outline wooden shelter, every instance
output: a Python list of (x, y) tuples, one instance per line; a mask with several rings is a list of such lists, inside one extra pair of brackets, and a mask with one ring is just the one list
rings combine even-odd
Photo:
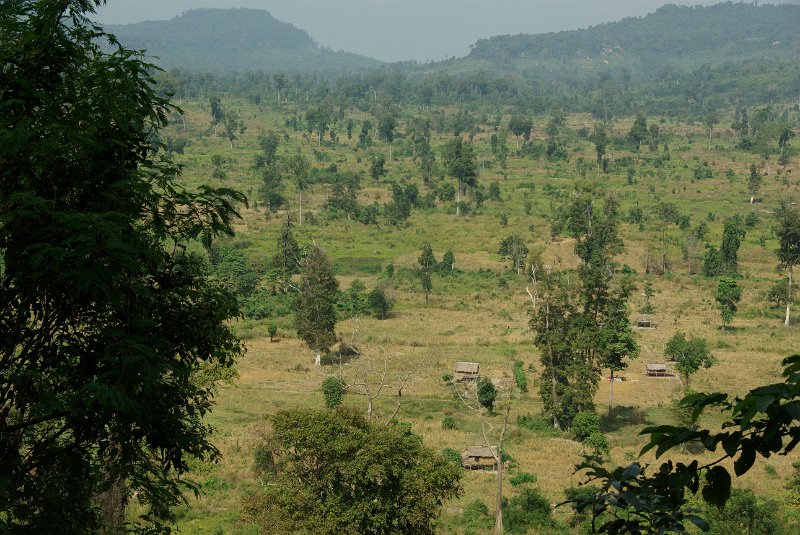
[(476, 446), (463, 451), (461, 455), (463, 468), (475, 470), (477, 469), (496, 468), (496, 450), (494, 447)]
[(479, 364), (474, 362), (455, 362), (455, 381), (476, 380), (479, 376)]
[(673, 374), (666, 364), (660, 363), (646, 363), (645, 374), (649, 377), (673, 377)]
[(653, 320), (653, 317), (649, 315), (638, 315), (634, 321), (634, 327), (640, 329), (653, 329), (657, 326)]

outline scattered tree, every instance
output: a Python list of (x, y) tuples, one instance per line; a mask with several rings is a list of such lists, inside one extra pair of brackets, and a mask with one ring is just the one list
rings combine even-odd
[(734, 278), (730, 277), (721, 277), (719, 281), (717, 289), (714, 295), (723, 321), (723, 329), (726, 329), (731, 322), (737, 310), (737, 305), (741, 297), (741, 290)]
[(332, 267), (326, 255), (316, 244), (311, 249), (305, 261), (302, 280), (300, 284), (299, 293), (295, 302), (295, 324), (298, 334), (315, 353), (315, 364), (320, 366), (322, 352), (327, 351), (336, 340), (334, 329), (336, 321), (336, 312), (335, 307), (338, 291), (338, 283), (333, 273)]
[(689, 390), (689, 382), (690, 376), (697, 372), (701, 367), (709, 368), (717, 361), (710, 352), (707, 343), (705, 339), (692, 336), (688, 339), (684, 333), (679, 331), (668, 341), (665, 350), (665, 356), (669, 359), (675, 362), (675, 366), (678, 372), (682, 374), (685, 389)]
[(778, 223), (777, 234), (780, 246), (777, 252), (780, 267), (786, 269), (788, 277), (787, 283), (786, 310), (784, 325), (786, 327), (790, 327), (790, 318), (791, 306), (793, 299), (793, 270), (794, 266), (800, 263), (800, 209), (791, 205), (790, 207), (783, 207), (778, 213)]

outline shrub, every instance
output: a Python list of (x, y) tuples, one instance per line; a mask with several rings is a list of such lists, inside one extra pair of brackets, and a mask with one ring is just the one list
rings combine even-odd
[(526, 534), (537, 529), (553, 527), (554, 523), (551, 514), (551, 504), (536, 489), (526, 488), (517, 496), (510, 499), (504, 507), (503, 514), (503, 524), (508, 533), (515, 534)]
[(609, 452), (610, 448), (606, 436), (600, 431), (595, 431), (582, 442), (593, 451), (597, 455)]
[(514, 377), (516, 384), (518, 388), (521, 392), (528, 392), (527, 379), (523, 368), (524, 364), (522, 361), (515, 361), (514, 366)]
[(576, 440), (583, 442), (593, 434), (600, 432), (600, 419), (598, 414), (592, 411), (586, 411), (582, 412), (579, 412), (574, 418), (572, 423), (571, 430)]
[(520, 472), (510, 478), (510, 482), (512, 486), (519, 486), (519, 485), (536, 483), (537, 479), (535, 475), (525, 472)]
[(272, 323), (271, 322), (268, 326), (268, 331), (270, 338), (270, 342), (273, 342), (274, 338), (277, 334), (278, 328), (276, 324)]
[(442, 428), (448, 430), (454, 429), (456, 425), (456, 423), (453, 417), (449, 415), (446, 415), (442, 420)]
[(465, 507), (461, 519), (461, 524), (464, 530), (464, 535), (476, 535), (489, 532), (494, 527), (494, 519), (490, 514), (487, 506), (481, 499), (476, 499)]
[(453, 379), (454, 378), (452, 373), (447, 372), (442, 375), (442, 381), (446, 383), (450, 383)]
[(338, 406), (341, 404), (346, 385), (343, 379), (336, 377), (327, 377), (322, 384), (322, 389), (325, 400), (325, 404), (327, 408), (333, 408)]
[(517, 416), (517, 426), (533, 431), (549, 431), (553, 429), (552, 421), (541, 416), (535, 416), (528, 414), (524, 415)]
[(451, 448), (445, 448), (442, 452), (443, 457), (447, 460), (459, 466), (462, 464), (461, 454), (457, 451)]

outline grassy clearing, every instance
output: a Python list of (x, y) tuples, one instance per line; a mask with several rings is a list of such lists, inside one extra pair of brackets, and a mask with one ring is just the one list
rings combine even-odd
[[(634, 313), (645, 304), (641, 289), (646, 279), (653, 284), (656, 329), (636, 331), (642, 355), (631, 363), (624, 382), (614, 384), (615, 416), (602, 419), (611, 445), (610, 463), (623, 464), (635, 459), (644, 441), (637, 433), (644, 425), (674, 421), (671, 403), (682, 395), (681, 381), (646, 378), (642, 373), (645, 363), (662, 361), (666, 341), (679, 329), (708, 339), (719, 364), (692, 377), (692, 388), (741, 393), (754, 386), (779, 379), (780, 360), (800, 347), (798, 328), (782, 329), (780, 312), (771, 309), (762, 296), (776, 278), (775, 241), (768, 213), (782, 200), (800, 198), (800, 181), (789, 168), (765, 177), (760, 203), (750, 206), (746, 188), (747, 169), (756, 156), (733, 149), (733, 135), (720, 126), (709, 150), (703, 127), (664, 121), (660, 127), (672, 158), (659, 168), (652, 164), (655, 154), (643, 149), (632, 185), (622, 167), (605, 176), (592, 170), (581, 180), (574, 164), (579, 156), (593, 162), (593, 145), (577, 138), (570, 140), (571, 163), (554, 164), (511, 156), (506, 170), (494, 164), (480, 173), (482, 183), (498, 182), (502, 201), (488, 201), (476, 212), (457, 220), (447, 202), (433, 211), (416, 210), (403, 227), (367, 226), (345, 220), (325, 221), (321, 215), (327, 192), (324, 186), (314, 186), (303, 196), (304, 226), (295, 228), (298, 241), (320, 243), (332, 258), (343, 289), (357, 278), (368, 288), (386, 280), (383, 270), (389, 262), (398, 268), (388, 291), (396, 303), (392, 318), (382, 321), (366, 317), (340, 322), (336, 328), (343, 338), (365, 350), (368, 359), (386, 359), (388, 370), (423, 363), (404, 393), (401, 414), (433, 449), (460, 449), (482, 442), (477, 419), (456, 400), (442, 378), (458, 359), (480, 361), (482, 374), (493, 379), (503, 391), (513, 391), (513, 362), (523, 360), (530, 393), (512, 396), (511, 423), (520, 415), (539, 415), (538, 357), (528, 325), (528, 282), (509, 272), (497, 252), (500, 240), (514, 232), (540, 251), (546, 263), (558, 267), (575, 266), (572, 240), (550, 237), (551, 212), (579, 181), (593, 182), (619, 198), (623, 215), (638, 206), (652, 216), (641, 225), (626, 223), (620, 228), (627, 247), (617, 260), (636, 269), (639, 291), (630, 303)], [(204, 494), (179, 511), (179, 525), (186, 533), (256, 533), (239, 520), (240, 498), (259, 485), (251, 470), (254, 451), (273, 411), (291, 407), (323, 407), (320, 383), (334, 368), (315, 369), (312, 354), (294, 335), (290, 316), (268, 320), (243, 320), (235, 326), (248, 347), (234, 386), (223, 388), (208, 422), (217, 429), (215, 442), (224, 455), (220, 464), (197, 466), (192, 477), (201, 483)], [(724, 217), (755, 212), (761, 220), (749, 230), (739, 254), (743, 298), (732, 330), (722, 331), (712, 295), (716, 282), (689, 272), (679, 244), (683, 232), (671, 224), (666, 233), (668, 272), (661, 276), (644, 274), (645, 251), (659, 245), (661, 225), (651, 213), (659, 200), (671, 202), (694, 223), (707, 222), (710, 242), (719, 245)], [(232, 150), (226, 140), (208, 135), (208, 113), (200, 103), (185, 102), (187, 133), (191, 145), (176, 159), (185, 165), (184, 182), (191, 187), (211, 180), (213, 153), (225, 156), (226, 184), (256, 197), (258, 179), (250, 164), (257, 151), (256, 136), (261, 128), (283, 131), (283, 113), (231, 101), (249, 128)], [(554, 504), (562, 500), (564, 489), (583, 480), (572, 472), (583, 448), (566, 434), (525, 429), (512, 425), (507, 446), (519, 470), (536, 474), (538, 487)], [(243, 210), (237, 237), (250, 257), (267, 258), (273, 254), (283, 214), (268, 216), (252, 204)], [(360, 151), (341, 134), (338, 145), (318, 148), (314, 139), (297, 132), (286, 132), (290, 139), (281, 143), (298, 147), (314, 162), (313, 150), (322, 155), (321, 168), (335, 161), (340, 169), (366, 170), (369, 152), (389, 153), (383, 145)], [(460, 274), (433, 277), (433, 292), (428, 303), (412, 270), (424, 242), (430, 242), (438, 259), (448, 248), (454, 252)], [(477, 497), (492, 505), (495, 480), (490, 473), (464, 473), (464, 495), (444, 508), (440, 531), (450, 533), (462, 509)], [(735, 483), (764, 495), (780, 497), (794, 458), (770, 458), (768, 470), (757, 467)], [(377, 182), (365, 177), (360, 202), (390, 201), (389, 182), (410, 180), (426, 193), (410, 158), (387, 162), (388, 175)], [(389, 392), (377, 400), (376, 417), (386, 418), (395, 403)], [(475, 137), (479, 158), (491, 160), (487, 132)], [(608, 383), (602, 381), (596, 400), (600, 415), (607, 412)], [(707, 161), (715, 177), (695, 181), (692, 170)], [(594, 125), (588, 116), (570, 116), (572, 128)], [(278, 339), (270, 344), (266, 326), (273, 320), (279, 327)], [(365, 408), (364, 397), (348, 394), (345, 403)], [(613, 135), (625, 135), (631, 120), (614, 124)], [(453, 430), (442, 430), (441, 420), (447, 414), (457, 422)], [(637, 155), (614, 149), (611, 158), (636, 160)], [(298, 204), (291, 185), (286, 185), (291, 212)], [(495, 415), (488, 420), (494, 438), (502, 420)], [(676, 461), (693, 457), (691, 452), (673, 452)], [(435, 147), (448, 138), (443, 133), (434, 140)], [(171, 134), (185, 135), (181, 124)], [(724, 176), (729, 168), (734, 171), (733, 181)]]

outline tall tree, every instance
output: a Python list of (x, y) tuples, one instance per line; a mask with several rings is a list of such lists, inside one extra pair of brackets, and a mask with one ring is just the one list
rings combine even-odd
[(741, 289), (734, 278), (725, 276), (720, 278), (714, 296), (723, 321), (723, 330), (731, 323), (737, 309), (737, 305), (741, 298)]
[(338, 295), (338, 282), (334, 275), (330, 261), (322, 250), (316, 244), (311, 249), (306, 259), (298, 295), (295, 302), (295, 326), (300, 337), (315, 353), (315, 364), (320, 366), (322, 352), (327, 351), (336, 341), (335, 331), (336, 313), (335, 307)]
[(472, 144), (463, 142), (460, 137), (456, 137), (446, 144), (442, 150), (442, 154), (444, 165), (449, 175), (456, 179), (457, 184), (456, 191), (456, 215), (460, 218), (460, 212), (461, 196), (465, 188), (470, 187), (475, 187), (477, 184), (477, 166), (474, 151)]
[(421, 254), (418, 259), (418, 261), (421, 270), (428, 271), (433, 271), (437, 265), (437, 261), (434, 255), (432, 248), (430, 243), (425, 242), (423, 246)]
[(530, 117), (519, 115), (513, 115), (509, 121), (508, 128), (516, 137), (517, 149), (519, 149), (519, 139), (522, 138), (527, 141), (530, 137), (533, 126), (533, 123)]
[(285, 163), (289, 173), (293, 180), (298, 193), (299, 203), (299, 212), (298, 225), (302, 227), (302, 220), (303, 222), (302, 211), (303, 193), (308, 185), (308, 180), (311, 167), (306, 157), (298, 150), (287, 158)]
[(761, 174), (755, 164), (751, 164), (750, 169), (750, 173), (748, 179), (748, 191), (750, 194), (750, 204), (753, 204), (755, 195), (757, 195), (761, 187), (762, 182), (762, 178)]
[(524, 268), (529, 250), (528, 249), (521, 237), (515, 234), (507, 237), (501, 241), (498, 252), (504, 258), (511, 260), (512, 268), (519, 275)]
[(738, 272), (738, 251), (741, 245), (741, 241), (744, 237), (746, 233), (741, 216), (737, 215), (725, 219), (724, 223), (722, 241), (720, 251), (724, 273), (735, 276)]
[(790, 319), (791, 305), (793, 298), (793, 270), (794, 266), (800, 263), (800, 209), (795, 206), (782, 207), (778, 214), (778, 224), (777, 233), (779, 240), (779, 247), (777, 254), (780, 263), (780, 267), (787, 269), (788, 279), (788, 291), (784, 327), (790, 327)]
[(704, 124), (706, 128), (708, 135), (708, 147), (711, 147), (712, 136), (714, 128), (719, 122), (719, 116), (716, 112), (712, 111), (707, 114), (704, 118)]
[(277, 240), (277, 250), (275, 255), (272, 260), (272, 265), (276, 268), (280, 269), (285, 275), (289, 276), (300, 273), (302, 265), (302, 257), (301, 250), (291, 230), (291, 222), (288, 214)]
[[(81, 0), (0, 2), (0, 190), (0, 504), (0, 531), (24, 533), (83, 533), (100, 531), (102, 523), (93, 502), (98, 495), (115, 488), (121, 507), (134, 496), (151, 510), (150, 519), (166, 516), (170, 506), (181, 503), (190, 459), (213, 460), (220, 454), (210, 440), (204, 417), (212, 407), (213, 381), (201, 381), (198, 376), (221, 377), (228, 374), (241, 347), (226, 321), (238, 315), (237, 299), (225, 286), (207, 279), (203, 259), (190, 250), (199, 239), (209, 246), (218, 234), (231, 234), (236, 203), (245, 197), (229, 190), (206, 188), (188, 192), (175, 180), (181, 168), (155, 153), (152, 140), (176, 110), (154, 87), (150, 66), (103, 34), (88, 18), (102, 2)], [(107, 524), (103, 528), (116, 532), (121, 526)]]

